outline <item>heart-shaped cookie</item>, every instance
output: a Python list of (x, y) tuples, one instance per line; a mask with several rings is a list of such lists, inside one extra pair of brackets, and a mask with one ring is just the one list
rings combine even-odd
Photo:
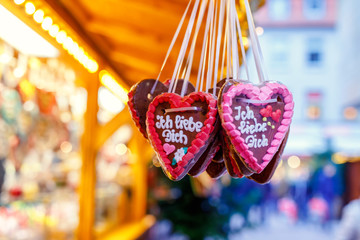
[(235, 159), (234, 159), (232, 154), (231, 153), (231, 145), (223, 131), (221, 132), (222, 136), (221, 138), (222, 144), (223, 156), (225, 165), (228, 172), (231, 177), (236, 178), (242, 178), (243, 176), (239, 169)]
[(271, 161), (270, 162), (261, 173), (257, 174), (255, 173), (248, 177), (250, 179), (258, 183), (263, 184), (268, 183), (271, 179), (274, 174), (277, 167), (278, 166), (287, 141), (290, 129), (289, 130), (286, 135), (278, 150)]
[[(195, 164), (190, 170), (188, 174), (193, 177), (195, 177), (199, 175), (206, 170), (206, 169), (219, 150), (220, 148), (220, 143), (217, 137), (211, 144), (210, 143), (206, 150)], [(219, 124), (220, 121), (218, 119), (218, 123), (215, 123), (215, 128), (214, 133), (218, 132)]]
[[(219, 137), (215, 136), (213, 141), (214, 142), (209, 144), (208, 148), (193, 167), (191, 169), (188, 174), (191, 176), (195, 177), (205, 171), (212, 160), (216, 159), (215, 157), (221, 149), (221, 142)], [(214, 134), (217, 134), (221, 127), (220, 124), (220, 119), (218, 114), (217, 114), (216, 118)], [(216, 99), (222, 85), (225, 81), (224, 80), (217, 83), (216, 88), (216, 94), (215, 99)], [(213, 93), (213, 87), (208, 90), (209, 93)], [(222, 159), (222, 155), (221, 157), (221, 161)]]
[[(147, 138), (146, 125), (146, 114), (149, 105), (154, 98), (159, 95), (163, 93), (168, 91), (168, 87), (169, 81), (164, 84), (162, 82), (158, 82), (154, 79), (145, 79), (132, 86), (128, 94), (129, 101), (128, 102), (128, 106), (133, 120), (135, 124), (144, 137)], [(185, 81), (179, 78), (176, 88), (175, 92), (180, 94), (182, 87)], [(195, 88), (189, 81), (186, 94), (188, 94), (195, 91)], [(151, 90), (156, 82), (156, 85), (153, 93), (151, 95)]]
[(212, 178), (217, 179), (221, 177), (226, 173), (226, 169), (224, 161), (219, 163), (214, 161), (211, 161), (211, 162), (207, 168), (206, 171), (208, 175)]
[(221, 129), (217, 135), (217, 137), (219, 142), (218, 147), (218, 149), (215, 155), (206, 169), (207, 174), (212, 178), (217, 179), (224, 175), (227, 172), (226, 169), (225, 163), (223, 157), (223, 152), (222, 148), (221, 139), (220, 134), (221, 136)]
[[(208, 147), (211, 142), (211, 137), (216, 134), (214, 125), (216, 121), (217, 111), (217, 102), (211, 94), (199, 92), (194, 92), (184, 97), (171, 93), (165, 93), (158, 96), (151, 102), (148, 109), (146, 123), (149, 140), (158, 156), (160, 164), (168, 177), (173, 180), (180, 180), (191, 169)], [(167, 155), (164, 150), (164, 144), (170, 144), (175, 145), (176, 149), (175, 151)]]
[[(292, 95), (284, 85), (276, 82), (266, 82), (259, 86), (246, 82), (230, 86), (227, 91), (222, 91), (221, 107), (220, 116), (222, 121), (222, 125), (236, 152), (244, 161), (247, 167), (252, 171), (259, 173), (267, 166), (277, 152), (289, 128), (293, 114), (294, 103)], [(262, 116), (262, 113), (269, 110), (271, 105), (272, 112), (269, 117)]]

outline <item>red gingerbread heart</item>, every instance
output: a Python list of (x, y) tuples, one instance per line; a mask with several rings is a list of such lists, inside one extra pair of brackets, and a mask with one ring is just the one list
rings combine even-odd
[[(196, 92), (184, 97), (171, 93), (165, 93), (158, 96), (151, 102), (148, 109), (146, 123), (149, 140), (157, 154), (162, 168), (168, 177), (173, 180), (179, 180), (184, 177), (195, 164), (206, 150), (212, 139), (215, 134), (215, 129), (214, 125), (216, 121), (217, 110), (216, 106), (217, 102), (211, 94), (199, 92)], [(175, 146), (176, 150), (167, 155), (164, 150), (164, 144), (171, 144)]]
[[(266, 82), (259, 86), (248, 83), (242, 83), (231, 86), (227, 91), (222, 93), (221, 106), (219, 113), (223, 127), (235, 150), (239, 157), (241, 157), (249, 170), (260, 174), (273, 158), (277, 152), (287, 133), (290, 125), (293, 112), (294, 103), (290, 92), (284, 85), (274, 82)], [(261, 111), (265, 106), (271, 105), (272, 109), (275, 110), (274, 117), (271, 113), (271, 118), (263, 117)]]

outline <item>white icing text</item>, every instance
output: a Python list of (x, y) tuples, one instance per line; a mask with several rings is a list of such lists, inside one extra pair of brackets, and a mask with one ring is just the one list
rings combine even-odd
[(254, 113), (250, 108), (248, 105), (244, 110), (241, 106), (234, 107), (237, 111), (237, 115), (235, 116), (235, 120), (240, 121), (238, 128), (240, 130), (241, 134), (245, 134), (249, 135), (245, 138), (245, 143), (247, 144), (249, 148), (259, 148), (266, 147), (269, 145), (267, 137), (263, 134), (261, 136), (261, 138), (257, 138), (256, 132), (257, 133), (262, 133), (266, 132), (267, 130), (267, 126), (268, 126), (266, 122), (262, 122), (258, 123), (258, 120), (255, 118)]

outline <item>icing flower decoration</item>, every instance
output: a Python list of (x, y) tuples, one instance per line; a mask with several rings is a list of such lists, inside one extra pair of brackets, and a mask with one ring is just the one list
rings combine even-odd
[(172, 165), (174, 165), (178, 163), (178, 162), (182, 160), (183, 156), (187, 153), (188, 147), (184, 147), (179, 149), (175, 152), (175, 156), (172, 161)]

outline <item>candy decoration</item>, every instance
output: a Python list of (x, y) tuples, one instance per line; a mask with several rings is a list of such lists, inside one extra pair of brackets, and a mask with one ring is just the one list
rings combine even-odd
[(266, 108), (264, 108), (260, 110), (260, 114), (264, 117), (265, 120), (263, 121), (267, 121), (267, 117), (270, 117), (272, 114), (272, 107), (271, 105), (267, 105)]
[(275, 122), (279, 122), (281, 116), (281, 112), (278, 108), (278, 111), (277, 109), (275, 113), (275, 111), (271, 113), (271, 117)]
[(166, 143), (166, 145), (165, 143), (163, 147), (165, 152), (167, 155), (168, 155), (173, 152), (175, 151), (175, 145), (171, 145)]

